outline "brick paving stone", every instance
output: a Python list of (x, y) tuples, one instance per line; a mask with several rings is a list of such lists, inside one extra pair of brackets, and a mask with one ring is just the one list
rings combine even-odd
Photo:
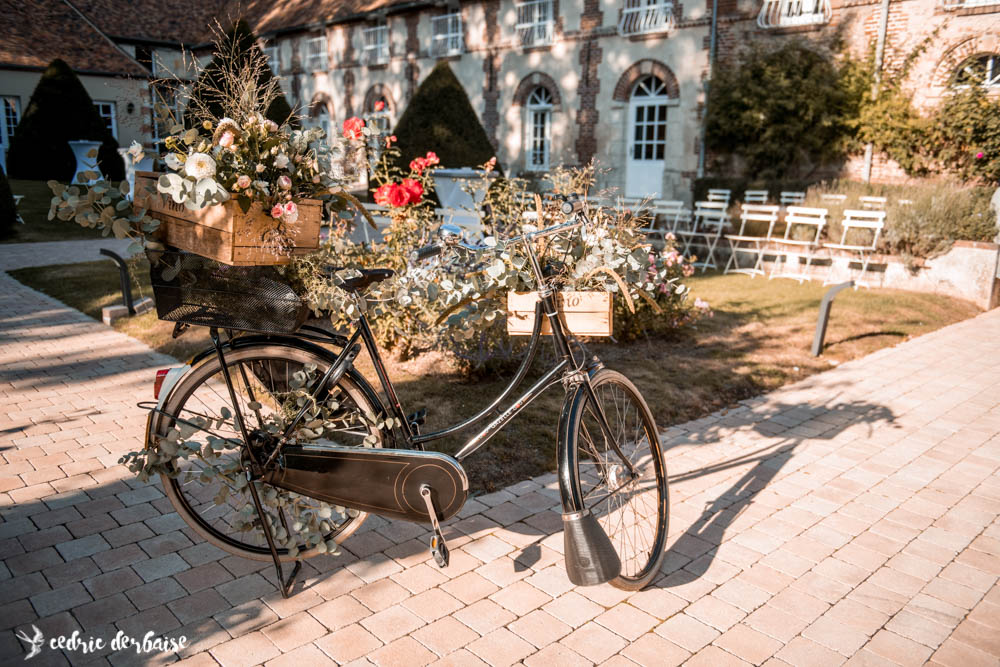
[(500, 589), (497, 585), (475, 572), (468, 572), (441, 585), (443, 590), (467, 605), (490, 595)]
[(369, 631), (384, 644), (409, 633), (425, 624), (422, 619), (401, 605), (395, 605), (385, 610), (374, 614), (360, 621), (361, 625)]
[(585, 667), (594, 663), (584, 658), (562, 643), (555, 643), (546, 647), (522, 661), (528, 667), (547, 667), (551, 665), (556, 665), (570, 667)]
[(306, 644), (286, 653), (285, 653), (265, 663), (266, 667), (321, 667), (325, 665), (335, 666), (337, 664), (313, 644)]
[(572, 628), (544, 611), (535, 610), (506, 626), (513, 632), (533, 645), (537, 648), (542, 648), (562, 638), (571, 632)]
[(263, 663), (280, 655), (280, 649), (270, 642), (262, 632), (255, 632), (218, 645), (211, 649), (211, 654), (223, 667), (249, 665)]
[(715, 640), (720, 635), (719, 631), (685, 614), (677, 614), (658, 626), (654, 631), (659, 635), (693, 653)]
[(362, 603), (369, 609), (375, 612), (381, 611), (410, 597), (412, 593), (390, 578), (385, 578), (360, 587), (352, 591), (350, 595)]
[(931, 649), (916, 642), (896, 634), (888, 630), (880, 630), (864, 648), (874, 653), (902, 665), (921, 665), (932, 653)]
[(630, 641), (634, 641), (644, 634), (648, 632), (659, 623), (658, 619), (638, 609), (627, 604), (619, 604), (595, 618), (594, 621)]
[(505, 667), (518, 662), (535, 652), (535, 648), (506, 628), (498, 628), (470, 643), (466, 648), (471, 652), (493, 667)]
[(744, 658), (754, 664), (762, 664), (783, 646), (782, 642), (754, 630), (741, 623), (734, 626), (715, 640), (714, 644), (737, 656)]
[(444, 657), (465, 646), (479, 637), (477, 633), (451, 616), (446, 616), (440, 619), (422, 627), (413, 632), (411, 636), (416, 639), (439, 656)]
[(303, 611), (264, 627), (261, 632), (282, 652), (286, 652), (326, 635), (328, 630), (318, 621), (307, 613)]
[(572, 627), (579, 627), (604, 611), (603, 607), (585, 598), (575, 591), (571, 591), (541, 607), (543, 610)]
[(522, 616), (548, 602), (553, 598), (524, 581), (518, 581), (490, 596), (490, 599), (509, 610), (518, 616)]
[(411, 637), (402, 637), (366, 656), (367, 660), (375, 665), (383, 666), (410, 665), (421, 667), (436, 661), (439, 657)]
[(409, 598), (401, 604), (426, 622), (431, 622), (449, 614), (463, 607), (463, 603), (439, 588), (434, 588)]
[(479, 634), (484, 635), (515, 620), (516, 616), (491, 600), (482, 600), (457, 611), (452, 616)]
[(435, 667), (482, 667), (488, 665), (466, 649), (460, 649), (431, 664)]
[(383, 644), (375, 636), (356, 623), (329, 634), (315, 641), (315, 645), (339, 664), (344, 664), (368, 654), (379, 648)]

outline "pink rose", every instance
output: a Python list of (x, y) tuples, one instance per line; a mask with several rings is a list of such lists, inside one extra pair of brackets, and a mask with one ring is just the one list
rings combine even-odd
[(233, 146), (235, 139), (234, 134), (230, 131), (225, 131), (219, 140), (219, 145), (225, 148), (229, 148)]
[(284, 219), (286, 222), (293, 223), (297, 221), (298, 216), (298, 212), (297, 207), (295, 203), (290, 201), (285, 204), (283, 208), (284, 210)]
[(286, 175), (280, 175), (277, 180), (278, 187), (284, 190), (289, 190), (292, 184), (291, 179)]
[(381, 112), (385, 107), (385, 102), (381, 100), (378, 101), (374, 103), (374, 110), (377, 112)]
[(356, 117), (352, 117), (344, 121), (343, 126), (343, 137), (354, 140), (361, 139), (363, 135), (362, 131), (365, 125), (364, 121), (360, 118)]
[(266, 127), (269, 132), (274, 133), (278, 131), (279, 127), (277, 123), (271, 120), (267, 120), (265, 124)]
[(983, 159), (984, 157), (984, 153), (982, 152), (978, 152), (976, 155), (976, 159)]
[(245, 175), (240, 175), (237, 179), (236, 184), (239, 189), (245, 189), (251, 186), (251, 180), (249, 176)]
[(277, 219), (281, 218), (283, 214), (283, 208), (280, 204), (276, 204), (271, 210), (271, 214), (272, 218)]

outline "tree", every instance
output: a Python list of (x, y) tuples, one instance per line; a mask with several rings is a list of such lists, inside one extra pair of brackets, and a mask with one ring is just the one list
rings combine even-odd
[(429, 151), (435, 152), (445, 167), (472, 167), (482, 165), (495, 154), (486, 132), (473, 109), (466, 93), (446, 61), (441, 61), (418, 88), (405, 110), (394, 131), (400, 151), (401, 168), (405, 169), (412, 157), (425, 155)]
[(9, 185), (6, 175), (1, 167), (0, 170), (0, 240), (13, 235), (16, 222), (17, 211), (12, 192)]
[(842, 80), (845, 75), (831, 59), (795, 42), (773, 50), (766, 50), (758, 46), (749, 48), (734, 67), (719, 67), (711, 80), (707, 108), (706, 144), (711, 151), (740, 158), (749, 174), (757, 178), (782, 178), (799, 176), (822, 164), (843, 158), (852, 142), (852, 119), (856, 118), (860, 93)]
[(8, 154), (8, 166), (11, 177), (20, 179), (69, 181), (75, 173), (76, 161), (67, 142), (73, 140), (89, 140), (102, 142), (98, 157), (99, 166), (109, 180), (120, 180), (124, 178), (124, 164), (117, 152), (118, 144), (111, 135), (78, 77), (64, 61), (57, 59), (50, 63), (37, 84), (22, 118), (15, 130)]
[[(256, 90), (265, 91), (275, 78), (266, 58), (257, 44), (257, 39), (245, 21), (240, 19), (229, 32), (217, 40), (215, 56), (202, 72), (191, 92), (191, 100), (185, 113), (185, 126), (196, 127), (206, 114), (216, 121), (228, 115), (224, 95), (233, 89), (232, 73), (252, 73), (256, 80)], [(292, 114), (292, 110), (278, 85), (277, 95), (267, 106), (265, 117), (281, 125), (287, 122), (297, 125), (297, 121)]]

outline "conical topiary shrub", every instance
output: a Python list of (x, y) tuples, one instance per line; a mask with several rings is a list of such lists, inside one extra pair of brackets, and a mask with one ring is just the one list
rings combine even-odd
[(124, 176), (124, 166), (117, 152), (117, 143), (111, 136), (85, 88), (70, 67), (60, 59), (55, 59), (47, 68), (38, 82), (23, 116), (15, 131), (8, 154), (8, 166), (10, 177), (19, 179), (68, 181), (75, 173), (76, 161), (67, 142), (73, 140), (103, 141), (99, 154), (99, 166), (109, 180), (121, 180)]
[[(265, 63), (264, 57), (257, 44), (256, 37), (242, 18), (234, 26), (217, 44), (219, 51), (202, 73), (192, 90), (191, 97), (198, 98), (205, 109), (216, 119), (222, 119), (227, 113), (214, 91), (224, 89), (221, 58), (237, 58), (236, 62), (228, 64), (228, 69), (234, 70), (253, 62)], [(283, 94), (279, 92), (278, 96), (270, 103), (264, 116), (280, 125), (290, 121), (297, 126), (297, 120), (292, 117), (292, 110)], [(274, 77), (269, 66), (261, 66), (257, 78), (258, 89), (264, 89)], [(193, 127), (199, 124), (191, 110), (198, 104), (189, 104), (185, 117), (185, 126)]]
[(1, 167), (0, 169), (0, 239), (4, 239), (13, 235), (16, 222), (17, 211), (12, 192), (9, 185), (6, 175)]
[(420, 85), (405, 110), (394, 131), (401, 154), (401, 168), (406, 169), (412, 157), (425, 155), (429, 151), (436, 152), (444, 167), (453, 168), (478, 166), (490, 159), (495, 153), (487, 134), (480, 122), (464, 89), (453, 73), (447, 62), (441, 61)]

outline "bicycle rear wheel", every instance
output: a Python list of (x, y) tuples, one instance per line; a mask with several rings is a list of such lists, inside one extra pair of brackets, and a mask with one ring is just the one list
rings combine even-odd
[[(576, 451), (576, 476), (579, 481), (585, 507), (596, 517), (616, 550), (622, 565), (621, 573), (611, 584), (624, 590), (639, 590), (654, 578), (664, 557), (669, 517), (667, 472), (655, 423), (646, 402), (631, 381), (620, 373), (602, 368), (591, 379), (593, 390), (606, 416), (613, 438), (609, 439), (601, 426), (594, 403), (583, 385), (579, 389), (570, 418), (566, 445)], [(637, 473), (633, 478), (617, 451), (615, 444)]]
[[(184, 376), (170, 394), (152, 429), (160, 437), (194, 423), (207, 424), (202, 431), (189, 436), (213, 450), (208, 457), (194, 455), (174, 459), (175, 475), (160, 475), (165, 493), (183, 519), (211, 543), (235, 555), (268, 562), (272, 557), (242, 473), (243, 440), (218, 358), (211, 357)], [(227, 352), (225, 359), (248, 432), (263, 434), (287, 417), (289, 393), (306, 370), (315, 367), (313, 381), (320, 377), (331, 362), (311, 351), (278, 345), (261, 345)], [(255, 481), (277, 543), (279, 557), (283, 562), (309, 557), (328, 551), (327, 541), (341, 542), (360, 527), (367, 515), (353, 510), (341, 511), (317, 500)], [(342, 446), (383, 446), (383, 434), (364, 415), (379, 415), (381, 410), (347, 374), (319, 397), (337, 407), (339, 428), (323, 431), (323, 440)], [(286, 544), (303, 520), (319, 526), (323, 544)]]

